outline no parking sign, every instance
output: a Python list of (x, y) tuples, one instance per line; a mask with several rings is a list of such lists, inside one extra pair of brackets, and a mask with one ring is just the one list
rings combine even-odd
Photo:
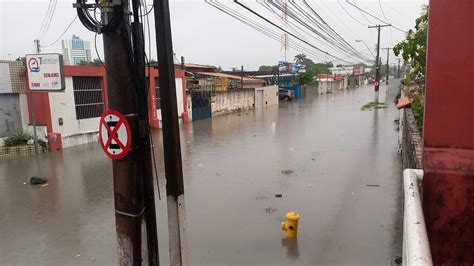
[(103, 114), (100, 120), (99, 133), (100, 143), (102, 148), (108, 157), (114, 160), (118, 160), (124, 158), (127, 154), (130, 148), (131, 142), (131, 134), (130, 127), (128, 122), (122, 114), (117, 111), (113, 110), (106, 110)]

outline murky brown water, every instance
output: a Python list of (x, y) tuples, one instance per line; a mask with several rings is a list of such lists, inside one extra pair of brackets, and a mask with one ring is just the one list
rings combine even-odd
[[(282, 103), (279, 107), (234, 114), (195, 122), (182, 128), (183, 163), (185, 179), (189, 252), (188, 260), (191, 265), (390, 265), (393, 256), (401, 255), (401, 171), (397, 151), (397, 135), (392, 122), (399, 115), (392, 102), (396, 89), (389, 91), (389, 108), (375, 111), (361, 111), (360, 107), (373, 98), (372, 88), (360, 88), (335, 94), (307, 98), (299, 102)], [(47, 265), (90, 264), (94, 265), (117, 264), (112, 189), (111, 163), (95, 143), (44, 155), (36, 162), (33, 157), (0, 160), (0, 265), (42, 264)], [(283, 241), (280, 226), (287, 211), (297, 211), (301, 216), (298, 241)], [(165, 201), (157, 204), (161, 259), (164, 265), (168, 264)], [(48, 187), (23, 185), (32, 175), (43, 175), (49, 178)], [(164, 173), (159, 149), (161, 136), (158, 130), (155, 134), (160, 176)], [(283, 194), (280, 199), (274, 194)]]

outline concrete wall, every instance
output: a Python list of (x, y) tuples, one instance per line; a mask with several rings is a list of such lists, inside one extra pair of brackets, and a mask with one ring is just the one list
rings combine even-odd
[(411, 168), (414, 169), (421, 169), (423, 165), (422, 164), (422, 157), (423, 147), (422, 136), (418, 128), (411, 108), (405, 108), (400, 111), (404, 113), (403, 114), (400, 119), (401, 144), (400, 144), (403, 169)]
[[(100, 117), (77, 120), (76, 115), (73, 86), (73, 77), (65, 77), (66, 90), (62, 92), (55, 92), (49, 93), (50, 106), (51, 110), (51, 116), (52, 128), (54, 133), (60, 133), (62, 137), (62, 144), (64, 148), (77, 145), (98, 141), (98, 133)], [(63, 118), (63, 125), (59, 125), (59, 118)]]
[(254, 108), (254, 89), (245, 89), (243, 90), (223, 91), (219, 91), (215, 93), (212, 100), (211, 107), (212, 112), (212, 116), (222, 115), (234, 112)]
[(20, 108), (19, 94), (0, 94), (0, 137), (7, 137), (12, 135), (18, 130), (22, 129), (21, 106)]
[[(183, 112), (184, 112), (183, 95), (183, 78), (175, 78), (176, 89), (177, 103), (178, 111), (178, 115), (180, 118)], [(161, 121), (162, 119), (161, 109), (157, 109), (157, 115), (159, 120)], [(156, 86), (158, 86), (158, 83), (156, 83)]]
[(337, 91), (346, 89), (345, 84), (347, 83), (343, 80), (339, 81), (330, 80), (328, 81), (324, 80), (320, 80), (322, 81), (318, 81), (318, 84), (319, 94), (330, 93), (332, 93)]
[(192, 104), (191, 93), (186, 92), (188, 93), (186, 93), (187, 99), (187, 105), (188, 119), (190, 121), (192, 121)]
[[(258, 91), (263, 91), (263, 100), (262, 107), (274, 105), (278, 105), (279, 101), (278, 93), (278, 86), (274, 85), (270, 86), (266, 86), (261, 88), (256, 88), (255, 91), (255, 100), (257, 100), (257, 95)], [(256, 104), (255, 102), (255, 107), (261, 106)]]

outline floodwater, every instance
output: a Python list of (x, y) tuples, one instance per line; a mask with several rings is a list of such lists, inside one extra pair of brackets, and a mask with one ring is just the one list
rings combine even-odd
[[(392, 101), (396, 93), (395, 79), (388, 93), (381, 91), (381, 102), (387, 97), (388, 108), (361, 112), (361, 106), (373, 99), (373, 87), (363, 87), (333, 94), (310, 96), (298, 102), (282, 102), (280, 106), (217, 117), (182, 126), (181, 134), (187, 218), (188, 265), (393, 265), (393, 258), (401, 255), (402, 226), (401, 211), (401, 167), (397, 152), (397, 133), (393, 121), (399, 115)], [(40, 264), (45, 265), (117, 265), (113, 202), (111, 162), (95, 143), (43, 155), (36, 161), (34, 156), (0, 160), (0, 265)], [(168, 265), (166, 205), (164, 200), (157, 203), (161, 265)], [(288, 211), (297, 211), (301, 217), (298, 238), (294, 241), (284, 241), (281, 223)], [(164, 195), (163, 166), (161, 152), (161, 133), (158, 129), (154, 134), (161, 191)], [(49, 180), (47, 186), (30, 186), (27, 179), (34, 175), (46, 176)]]

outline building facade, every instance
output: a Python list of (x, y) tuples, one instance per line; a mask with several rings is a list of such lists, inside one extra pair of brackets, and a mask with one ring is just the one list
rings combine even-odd
[(73, 34), (72, 39), (68, 40), (62, 40), (63, 58), (65, 65), (78, 65), (84, 61), (92, 61), (90, 46), (90, 41), (85, 41), (81, 39), (77, 36)]

